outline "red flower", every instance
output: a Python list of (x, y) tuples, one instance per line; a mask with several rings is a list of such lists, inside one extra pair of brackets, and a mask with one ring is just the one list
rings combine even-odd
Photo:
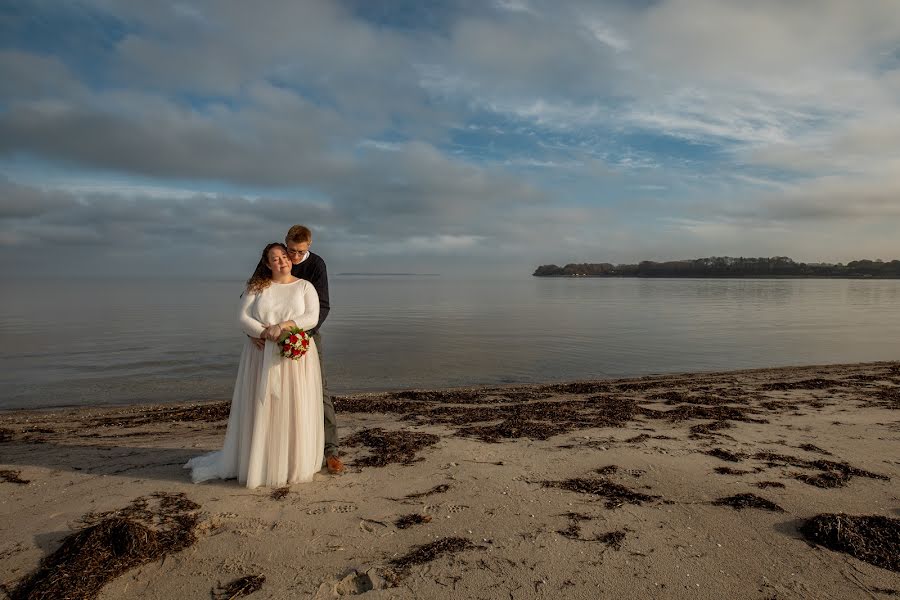
[(299, 350), (295, 348), (293, 349), (292, 350), (292, 356), (294, 356), (295, 357), (300, 355), (300, 350)]
[(308, 339), (304, 339), (301, 345), (305, 348), (309, 345), (309, 341)]
[(293, 344), (297, 343), (298, 339), (297, 335), (293, 334), (292, 334), (289, 339), (290, 343)]

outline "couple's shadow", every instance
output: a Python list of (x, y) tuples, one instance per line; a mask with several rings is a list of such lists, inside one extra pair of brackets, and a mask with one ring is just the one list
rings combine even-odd
[[(39, 443), (11, 442), (0, 444), (0, 464), (23, 469), (20, 477), (39, 484), (40, 479), (54, 476), (54, 471), (66, 471), (94, 476), (116, 476), (191, 484), (189, 472), (182, 467), (189, 459), (209, 451), (197, 448), (170, 448), (123, 446), (111, 444), (95, 445), (67, 444), (48, 441)], [(27, 467), (43, 467), (52, 470), (48, 473), (29, 473)]]

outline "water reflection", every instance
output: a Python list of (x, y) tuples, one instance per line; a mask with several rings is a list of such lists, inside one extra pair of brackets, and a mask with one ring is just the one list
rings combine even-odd
[[(527, 277), (510, 281), (451, 281), (438, 278), (335, 278), (331, 281), (332, 311), (325, 328), (325, 357), (332, 389), (338, 393), (364, 390), (562, 380), (696, 370), (720, 370), (796, 364), (900, 359), (900, 280), (820, 280), (548, 279)], [(0, 407), (34, 405), (177, 400), (229, 397), (242, 338), (234, 323), (241, 282), (134, 282), (125, 283), (48, 285), (34, 282), (5, 288), (0, 307), (0, 354), (5, 365), (0, 380)], [(53, 351), (48, 353), (48, 336), (54, 335)]]

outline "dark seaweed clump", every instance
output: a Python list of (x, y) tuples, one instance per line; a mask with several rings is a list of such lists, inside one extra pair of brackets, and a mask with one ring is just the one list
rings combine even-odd
[[(454, 435), (494, 443), (509, 439), (544, 440), (574, 431), (594, 428), (623, 427), (641, 418), (657, 419), (675, 423), (691, 420), (713, 421), (695, 428), (691, 432), (708, 434), (732, 426), (728, 421), (767, 422), (755, 416), (759, 411), (747, 406), (734, 406), (727, 403), (746, 404), (749, 400), (728, 390), (717, 390), (715, 396), (705, 392), (688, 394), (671, 390), (653, 396), (680, 405), (664, 410), (653, 410), (640, 405), (643, 400), (622, 392), (639, 392), (672, 386), (680, 382), (651, 380), (616, 384), (593, 382), (579, 382), (530, 388), (492, 388), (477, 390), (422, 391), (414, 390), (361, 397), (334, 398), (338, 411), (397, 414), (401, 420), (423, 425), (451, 426), (456, 428)], [(552, 399), (553, 395), (592, 395), (581, 398)], [(641, 436), (635, 442), (649, 439)]]
[(21, 471), (17, 470), (0, 470), (0, 480), (5, 482), (25, 485), (31, 482), (27, 480), (21, 478)]
[(634, 490), (605, 478), (573, 478), (561, 481), (544, 481), (540, 483), (545, 487), (557, 488), (604, 498), (606, 508), (611, 509), (619, 508), (626, 503), (640, 505), (644, 502), (656, 500), (660, 498), (659, 496), (645, 494)]
[(839, 380), (816, 378), (812, 378), (804, 380), (791, 382), (775, 382), (762, 385), (760, 389), (775, 391), (785, 391), (803, 389), (824, 389), (841, 386), (844, 382)]
[(741, 453), (734, 453), (721, 448), (714, 448), (703, 453), (718, 458), (725, 461), (734, 462), (741, 462), (748, 455)]
[(626, 536), (626, 531), (614, 531), (608, 532), (589, 538), (585, 538), (581, 537), (580, 521), (584, 521), (593, 520), (592, 516), (580, 513), (570, 512), (563, 515), (568, 517), (570, 521), (567, 528), (557, 532), (567, 538), (587, 542), (600, 542), (615, 550), (620, 550), (623, 542)]
[(840, 514), (820, 514), (808, 520), (800, 527), (800, 531), (807, 540), (833, 550), (845, 553), (876, 566), (900, 573), (900, 519), (881, 516), (852, 516)]
[(366, 446), (372, 454), (353, 461), (355, 465), (365, 467), (382, 467), (394, 463), (408, 465), (425, 459), (417, 456), (417, 452), (434, 445), (439, 441), (439, 436), (432, 434), (407, 431), (386, 431), (380, 428), (361, 430), (342, 441), (344, 445), (350, 447)]
[(817, 453), (829, 456), (833, 454), (819, 447), (809, 443), (805, 443), (797, 447), (805, 451)]
[(98, 419), (94, 422), (94, 426), (131, 428), (149, 424), (179, 422), (215, 422), (227, 420), (230, 412), (230, 401), (210, 403), (170, 408), (138, 408), (133, 414), (119, 415)]
[(796, 457), (769, 452), (761, 452), (754, 455), (753, 458), (764, 461), (770, 466), (790, 466), (821, 471), (814, 475), (802, 473), (794, 474), (793, 477), (810, 485), (823, 488), (845, 487), (853, 476), (889, 481), (890, 477), (854, 467), (847, 463), (821, 459), (813, 461), (806, 460)]
[(414, 525), (428, 523), (432, 521), (432, 516), (415, 513), (404, 515), (395, 520), (394, 524), (399, 529), (405, 529)]
[(691, 436), (715, 435), (720, 430), (732, 428), (734, 426), (731, 422), (723, 420), (719, 420), (706, 423), (697, 424), (690, 427)]
[(891, 387), (879, 390), (871, 397), (866, 400), (862, 405), (868, 407), (881, 408), (893, 410), (900, 410), (900, 387)]
[(785, 484), (780, 482), (770, 481), (761, 481), (763, 482), (758, 482), (753, 485), (761, 489), (772, 488), (785, 488)]
[(595, 382), (571, 382), (573, 383), (554, 384), (543, 386), (539, 388), (542, 392), (557, 394), (595, 394), (609, 392), (611, 388), (610, 384)]
[(261, 589), (265, 580), (265, 575), (251, 575), (239, 578), (223, 586), (221, 586), (211, 591), (212, 600), (234, 600), (251, 594)]
[(446, 492), (450, 489), (450, 485), (446, 484), (439, 484), (428, 490), (424, 492), (415, 493), (409, 494), (403, 498), (408, 499), (417, 499), (425, 497), (432, 495)]
[(740, 510), (746, 508), (756, 508), (776, 512), (785, 512), (782, 508), (776, 504), (766, 499), (751, 493), (744, 493), (718, 499), (712, 502), (713, 505), (722, 506), (730, 506), (736, 510)]
[(751, 473), (751, 471), (729, 468), (731, 467), (717, 467), (713, 470), (718, 474), (731, 475), (742, 475), (746, 474)]
[(290, 492), (290, 486), (285, 486), (273, 490), (269, 495), (271, 499), (276, 500), (280, 500), (285, 498)]
[(643, 409), (642, 414), (648, 417), (667, 420), (674, 423), (690, 420), (714, 420), (721, 421), (725, 420), (760, 423), (769, 423), (764, 419), (759, 419), (749, 416), (757, 411), (744, 407), (725, 405), (710, 406), (700, 405), (680, 405), (673, 409), (660, 411), (649, 409)]
[(467, 539), (458, 537), (448, 537), (415, 547), (405, 554), (390, 561), (389, 565), (399, 577), (405, 575), (412, 567), (428, 563), (446, 555), (453, 555), (463, 551), (482, 548)]
[(23, 579), (15, 588), (8, 592), (11, 600), (76, 600), (96, 598), (106, 584), (132, 568), (155, 561), (166, 555), (180, 551), (192, 545), (196, 540), (195, 530), (198, 522), (197, 510), (200, 506), (186, 498), (183, 494), (156, 493), (152, 495), (156, 506), (151, 508), (149, 498), (141, 497), (122, 510), (87, 515), (82, 520), (93, 524), (64, 538), (59, 548), (42, 560), (37, 570)]

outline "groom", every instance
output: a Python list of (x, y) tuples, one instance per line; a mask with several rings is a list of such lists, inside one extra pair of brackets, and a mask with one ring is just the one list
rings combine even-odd
[(316, 344), (319, 354), (323, 394), (325, 444), (324, 451), (327, 470), (332, 474), (341, 474), (346, 469), (338, 456), (338, 443), (336, 419), (332, 399), (327, 390), (323, 357), (322, 340), (319, 330), (328, 315), (330, 308), (326, 265), (323, 259), (309, 250), (312, 240), (312, 231), (303, 225), (294, 225), (289, 230), (285, 238), (288, 254), (293, 264), (292, 275), (310, 282), (318, 294), (320, 306), (318, 323), (310, 332)]

